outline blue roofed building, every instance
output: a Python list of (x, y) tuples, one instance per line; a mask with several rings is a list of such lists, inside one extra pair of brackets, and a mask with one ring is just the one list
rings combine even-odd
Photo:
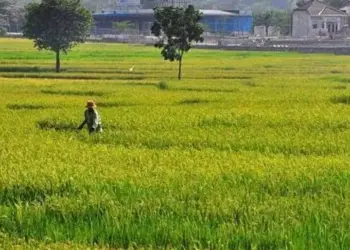
[(222, 33), (236, 35), (243, 35), (251, 33), (253, 24), (253, 20), (251, 12), (230, 11), (212, 10), (201, 10), (203, 16), (202, 23), (204, 23), (207, 28), (209, 32), (216, 33)]
[[(237, 36), (247, 35), (252, 32), (253, 23), (252, 12), (234, 10), (230, 11), (216, 10), (200, 10), (203, 14), (202, 22), (204, 25), (206, 32), (214, 33), (227, 34)], [(125, 7), (109, 11), (103, 11), (100, 13), (94, 13), (93, 16), (95, 26), (94, 33), (98, 33), (102, 34), (113, 29), (114, 23), (121, 22), (132, 22), (140, 34), (149, 34), (151, 26), (155, 20), (154, 17), (154, 13), (153, 9), (132, 8), (126, 7)], [(133, 0), (133, 6), (136, 6), (135, 0)], [(128, 0), (119, 0), (124, 2)]]

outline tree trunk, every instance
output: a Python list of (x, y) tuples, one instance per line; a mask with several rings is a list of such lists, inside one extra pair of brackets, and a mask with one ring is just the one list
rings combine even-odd
[(60, 50), (57, 50), (56, 53), (56, 73), (59, 73), (61, 71), (60, 62)]
[(178, 76), (178, 80), (181, 80), (182, 74), (182, 53), (179, 60), (179, 65)]

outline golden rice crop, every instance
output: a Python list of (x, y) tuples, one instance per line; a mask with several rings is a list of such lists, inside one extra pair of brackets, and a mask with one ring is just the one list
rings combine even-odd
[[(84, 249), (89, 248), (180, 249), (347, 249), (350, 244), (350, 202), (350, 119), (348, 98), (350, 94), (350, 58), (343, 56), (288, 53), (271, 53), (195, 50), (185, 55), (183, 82), (176, 81), (176, 65), (162, 60), (158, 50), (150, 47), (109, 44), (85, 44), (75, 49), (62, 59), (63, 72), (58, 75), (53, 72), (53, 55), (48, 52), (37, 52), (27, 40), (0, 39), (0, 146), (0, 249)], [(95, 99), (102, 118), (104, 133), (91, 136), (85, 131), (77, 132), (76, 128), (82, 120), (86, 99)], [(134, 72), (128, 69), (135, 65)]]

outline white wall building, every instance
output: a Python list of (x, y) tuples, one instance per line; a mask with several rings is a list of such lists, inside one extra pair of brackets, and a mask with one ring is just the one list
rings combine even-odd
[(344, 27), (348, 27), (349, 21), (349, 16), (346, 12), (327, 5), (317, 0), (314, 0), (309, 2), (304, 5), (293, 10), (292, 15), (292, 37), (312, 37), (317, 36), (321, 34), (329, 34), (327, 35), (335, 34), (341, 31)]

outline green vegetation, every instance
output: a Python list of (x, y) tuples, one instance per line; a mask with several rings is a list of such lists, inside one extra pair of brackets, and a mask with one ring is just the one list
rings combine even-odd
[(2, 0), (0, 3), (0, 37), (5, 35), (7, 30), (6, 29), (6, 28), (8, 25), (9, 11), (11, 4), (10, 2), (6, 0)]
[[(172, 249), (347, 249), (350, 244), (350, 145), (350, 117), (349, 113), (350, 79), (350, 58), (343, 56), (194, 50), (188, 55), (184, 68), (183, 82), (177, 81), (176, 66), (161, 59), (157, 49), (150, 47), (108, 44), (87, 44), (74, 48), (68, 56), (63, 56), (64, 67), (58, 79), (50, 66), (52, 54), (47, 51), (37, 52), (30, 41), (0, 39), (0, 113), (0, 171), (0, 249), (85, 249), (94, 247)], [(95, 99), (102, 117), (105, 132), (90, 137), (87, 131), (76, 132), (76, 128), (81, 122), (86, 99)]]
[(23, 35), (28, 38), (34, 40), (34, 46), (40, 50), (50, 50), (56, 53), (56, 72), (61, 72), (60, 59), (60, 53), (62, 52), (66, 54), (70, 49), (79, 43), (83, 43), (87, 37), (89, 35), (92, 21), (92, 16), (90, 12), (82, 6), (79, 0), (42, 0), (41, 3), (34, 2), (26, 6), (25, 23), (23, 29)]
[(181, 81), (182, 73), (182, 64), (184, 53), (189, 51), (192, 46), (192, 42), (204, 42), (203, 34), (204, 30), (199, 23), (203, 16), (200, 11), (195, 9), (191, 4), (187, 8), (168, 6), (170, 7), (154, 8), (154, 15), (156, 20), (151, 27), (152, 34), (159, 38), (154, 47), (162, 49), (161, 52), (164, 60), (175, 61), (179, 61), (178, 78)]
[(116, 32), (125, 33), (133, 33), (138, 31), (136, 24), (134, 22), (126, 21), (123, 21), (119, 22), (115, 22), (113, 25), (113, 27), (118, 31)]
[(268, 36), (268, 28), (272, 26), (277, 27), (282, 35), (287, 35), (290, 33), (291, 17), (291, 12), (289, 11), (273, 10), (267, 10), (269, 11), (261, 12), (254, 12), (253, 15), (253, 26), (266, 26), (266, 36)]

